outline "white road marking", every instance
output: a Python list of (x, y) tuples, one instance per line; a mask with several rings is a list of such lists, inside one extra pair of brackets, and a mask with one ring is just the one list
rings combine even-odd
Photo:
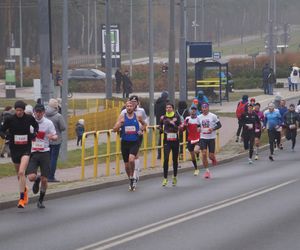
[(152, 224), (142, 227), (136, 229), (123, 234), (118, 235), (78, 249), (76, 250), (102, 250), (107, 249), (147, 235), (164, 229), (175, 225), (204, 215), (233, 205), (250, 199), (264, 194), (299, 181), (299, 179), (295, 179), (280, 184), (269, 187), (265, 187), (249, 192), (240, 195), (206, 206), (186, 212)]

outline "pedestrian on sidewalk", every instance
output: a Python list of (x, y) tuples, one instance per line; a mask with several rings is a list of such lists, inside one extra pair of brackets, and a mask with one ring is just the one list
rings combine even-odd
[(187, 133), (187, 146), (188, 150), (190, 153), (192, 162), (195, 170), (194, 171), (194, 176), (198, 176), (199, 174), (199, 170), (197, 164), (197, 160), (196, 155), (199, 154), (200, 150), (200, 121), (197, 116), (197, 107), (193, 104), (190, 109), (190, 115), (185, 118), (184, 123), (184, 129), (186, 129)]
[(116, 93), (120, 93), (121, 89), (121, 85), (123, 76), (120, 70), (121, 69), (117, 69), (115, 73), (116, 87)]
[(283, 119), (286, 129), (286, 135), (285, 135), (287, 140), (291, 140), (292, 142), (292, 151), (294, 151), (294, 148), (296, 144), (297, 128), (297, 122), (300, 123), (300, 116), (299, 114), (295, 112), (295, 106), (294, 104), (290, 104), (288, 111), (283, 115)]
[[(135, 184), (136, 180), (134, 179), (135, 161), (137, 155), (139, 150), (139, 137), (140, 131), (144, 131), (146, 128), (146, 124), (141, 116), (137, 116), (134, 112), (134, 104), (130, 101), (126, 101), (126, 112), (124, 115), (120, 115), (118, 119), (113, 128), (113, 132), (118, 132), (121, 128), (121, 150), (125, 167), (126, 173), (129, 179), (129, 191), (135, 191)], [(139, 123), (141, 124), (141, 129), (139, 124)]]
[(59, 182), (59, 181), (55, 176), (56, 171), (57, 167), (57, 163), (60, 151), (60, 149), (62, 142), (62, 132), (66, 130), (66, 124), (62, 115), (60, 114), (59, 109), (59, 101), (56, 99), (51, 98), (46, 109), (45, 115), (47, 119), (51, 120), (54, 126), (56, 131), (57, 139), (55, 140), (50, 140), (50, 172), (48, 178), (48, 182)]
[(252, 158), (254, 149), (255, 133), (255, 128), (256, 124), (260, 123), (260, 121), (257, 115), (254, 111), (254, 108), (252, 104), (248, 104), (247, 106), (247, 110), (246, 112), (242, 114), (241, 121), (243, 128), (242, 135), (244, 144), (244, 148), (245, 150), (249, 150), (249, 154), (248, 163), (251, 164), (253, 163)]
[(248, 102), (248, 95), (243, 95), (242, 98), (242, 100), (238, 102), (236, 110), (236, 116), (238, 120), (238, 128), (236, 134), (236, 142), (239, 142), (239, 138), (241, 133), (242, 127), (241, 118), (243, 113), (245, 113), (247, 108)]
[[(10, 117), (14, 115), (14, 111), (12, 107), (10, 106), (6, 106), (4, 110), (1, 114), (0, 121), (1, 119), (0, 126), (2, 126), (4, 122), (4, 121), (8, 119)], [(10, 154), (9, 143), (8, 134), (6, 134), (4, 143), (1, 150), (0, 157), (2, 158), (6, 157), (5, 156), (6, 153), (8, 158), (12, 156)]]
[(179, 116), (174, 112), (174, 105), (171, 103), (166, 103), (166, 109), (165, 114), (161, 117), (160, 122), (160, 126), (159, 128), (163, 136), (164, 161), (163, 162), (163, 179), (162, 186), (167, 186), (168, 182), (169, 155), (172, 150), (173, 172), (172, 185), (175, 186), (177, 185), (178, 158), (179, 150), (179, 140), (178, 133), (181, 125), (181, 121)]
[(264, 116), (263, 112), (260, 111), (260, 107), (261, 107), (260, 103), (256, 103), (254, 108), (254, 112), (255, 112), (259, 119), (259, 123), (258, 121), (255, 125), (255, 160), (258, 160), (258, 154), (260, 145), (260, 141), (262, 130), (262, 124), (264, 120)]
[[(160, 121), (161, 117), (165, 114), (166, 110), (166, 105), (169, 101), (169, 95), (168, 91), (164, 91), (160, 94), (162, 95), (156, 100), (154, 108), (154, 111), (156, 119), (156, 125), (158, 126), (160, 125)], [(157, 153), (157, 159), (161, 159), (161, 147), (160, 149), (161, 143), (161, 134), (159, 134), (158, 143), (158, 148), (159, 146)]]
[(274, 161), (274, 143), (276, 139), (277, 135), (277, 133), (280, 129), (282, 121), (281, 118), (281, 116), (278, 110), (275, 110), (275, 106), (274, 103), (269, 103), (268, 108), (269, 109), (265, 111), (264, 116), (264, 122), (263, 129), (267, 128), (268, 133), (270, 152), (270, 153), (269, 157), (270, 161)]
[(270, 71), (270, 69), (269, 64), (265, 64), (265, 65), (262, 70), (262, 80), (263, 84), (262, 85), (264, 92), (264, 94), (269, 94), (268, 83), (268, 78)]
[[(200, 143), (201, 157), (203, 162), (203, 166), (204, 166), (206, 170), (204, 176), (204, 178), (208, 179), (212, 177), (211, 176), (208, 165), (208, 157), (212, 162), (213, 166), (217, 165), (217, 161), (215, 155), (215, 146), (216, 134), (216, 130), (220, 129), (222, 125), (218, 117), (214, 114), (210, 112), (209, 111), (209, 104), (207, 103), (203, 103), (202, 106), (202, 114), (198, 117), (200, 121)], [(207, 156), (207, 149), (209, 154)]]
[[(57, 140), (57, 136), (55, 128), (51, 120), (44, 117), (45, 113), (45, 107), (41, 104), (37, 104), (34, 108), (34, 116), (39, 126), (39, 130), (36, 136), (32, 141), (31, 155), (26, 173), (29, 181), (34, 182), (32, 189), (33, 193), (36, 194), (40, 191), (39, 200), (38, 198), (37, 207), (41, 209), (45, 208), (43, 203), (46, 192), (48, 185), (48, 178), (50, 171), (50, 151), (49, 142)], [(37, 175), (38, 168), (40, 168), (40, 175)], [(41, 187), (39, 186), (41, 182)]]
[[(39, 128), (39, 126), (33, 116), (25, 114), (25, 107), (26, 105), (23, 101), (19, 100), (14, 103), (15, 114), (4, 121), (3, 125), (0, 128), (0, 137), (5, 138), (6, 131), (8, 132), (9, 146), (11, 153), (12, 162), (14, 163), (18, 179), (19, 185), (20, 194), (20, 198), (18, 202), (18, 208), (24, 208), (28, 201), (28, 189), (26, 186), (26, 178), (25, 174), (28, 164), (31, 152), (31, 142), (37, 133)], [(33, 128), (33, 132), (31, 132), (31, 127)]]
[(276, 77), (273, 69), (271, 67), (270, 70), (268, 77), (268, 93), (269, 95), (273, 95), (273, 90), (274, 86), (276, 83)]
[(293, 85), (293, 91), (296, 90), (294, 91), (298, 91), (298, 85), (300, 82), (300, 77), (299, 68), (294, 64), (292, 68), (292, 70), (290, 74), (290, 79)]
[(127, 69), (124, 73), (123, 78), (122, 76), (123, 84), (123, 98), (129, 98), (129, 94), (133, 92), (133, 85), (129, 75), (129, 71)]
[(85, 122), (84, 119), (79, 119), (77, 123), (75, 128), (77, 137), (77, 146), (80, 146), (78, 145), (82, 146), (82, 138), (83, 134), (85, 131), (85, 124), (84, 126)]

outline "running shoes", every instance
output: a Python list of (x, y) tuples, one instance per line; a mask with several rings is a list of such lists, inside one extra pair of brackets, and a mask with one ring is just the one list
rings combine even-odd
[(167, 186), (168, 182), (168, 179), (166, 178), (164, 178), (162, 184), (162, 186)]
[(172, 181), (172, 185), (175, 186), (177, 185), (177, 177), (173, 176)]
[(194, 176), (198, 176), (199, 174), (199, 169), (195, 169), (194, 172)]
[(211, 177), (211, 175), (209, 171), (206, 171), (204, 175), (205, 180), (206, 179), (210, 179)]
[(25, 186), (24, 195), (24, 204), (27, 205), (29, 200), (28, 195), (28, 188), (29, 187)]

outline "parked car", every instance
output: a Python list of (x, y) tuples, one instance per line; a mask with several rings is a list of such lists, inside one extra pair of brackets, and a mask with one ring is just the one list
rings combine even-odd
[(103, 72), (97, 69), (90, 69), (83, 68), (79, 69), (76, 69), (68, 70), (68, 79), (71, 80), (97, 80), (104, 79), (106, 78), (106, 74)]

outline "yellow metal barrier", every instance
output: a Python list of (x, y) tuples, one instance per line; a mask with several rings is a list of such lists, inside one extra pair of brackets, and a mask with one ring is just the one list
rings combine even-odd
[[(103, 130), (99, 131), (93, 131), (87, 132), (83, 134), (82, 142), (81, 171), (81, 180), (85, 179), (85, 161), (93, 160), (93, 168), (94, 166), (93, 176), (95, 179), (98, 175), (98, 168), (99, 158), (105, 158), (105, 175), (108, 176), (111, 174), (110, 169), (111, 157), (115, 155), (115, 163), (116, 165), (115, 174), (118, 175), (120, 174), (121, 148), (121, 142), (119, 133), (115, 133), (115, 150), (113, 153), (111, 149), (112, 135), (112, 130)], [(161, 152), (161, 167), (163, 164), (164, 159), (163, 148), (163, 134), (161, 134), (161, 146), (156, 145), (157, 140), (156, 139), (157, 130), (158, 126), (148, 126), (143, 138), (144, 142), (142, 147), (139, 152), (143, 152), (143, 168), (147, 169), (148, 156), (148, 152), (151, 152), (151, 167), (155, 167), (156, 163), (156, 150), (160, 148)], [(91, 137), (89, 136), (94, 136), (93, 145), (93, 155), (89, 156), (86, 156), (86, 138)], [(187, 145), (186, 136), (186, 130), (183, 133), (183, 142), (179, 144), (183, 146), (183, 160), (186, 161), (186, 143)], [(98, 145), (99, 146), (99, 138), (101, 138), (101, 143), (106, 141), (106, 153), (99, 155)], [(219, 131), (217, 131), (216, 146), (216, 153), (218, 153), (220, 149), (220, 136)], [(151, 145), (152, 146), (148, 147), (148, 138), (149, 132), (150, 130), (151, 138)], [(106, 136), (106, 139), (102, 138), (102, 134)], [(172, 163), (172, 157), (169, 162)]]
[[(98, 176), (97, 175), (98, 157), (98, 144), (97, 135), (96, 131), (91, 131), (83, 134), (82, 139), (82, 143), (81, 162), (81, 180), (84, 180), (85, 176), (85, 161), (93, 159), (94, 173), (94, 177)], [(91, 156), (85, 157), (85, 153), (86, 146), (85, 148), (86, 142), (86, 138), (93, 135), (94, 137), (94, 146), (93, 155)]]

